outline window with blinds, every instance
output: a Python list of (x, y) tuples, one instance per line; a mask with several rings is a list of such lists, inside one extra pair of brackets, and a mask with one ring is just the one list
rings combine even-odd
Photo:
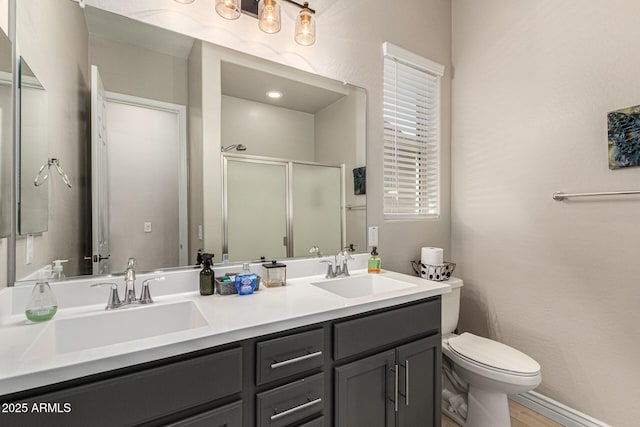
[(445, 67), (389, 43), (384, 43), (384, 140), (383, 157), (384, 219), (429, 219), (438, 218), (440, 213), (440, 80)]

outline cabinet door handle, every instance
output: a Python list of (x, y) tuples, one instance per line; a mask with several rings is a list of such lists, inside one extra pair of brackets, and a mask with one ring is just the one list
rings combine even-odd
[(395, 364), (395, 381), (394, 402), (395, 412), (398, 412), (399, 408), (398, 409), (399, 390), (398, 392), (399, 384), (399, 368), (398, 364)]
[(308, 354), (294, 358), (286, 360), (281, 362), (277, 362), (270, 365), (272, 369), (274, 369), (291, 364), (299, 362), (313, 358), (318, 357), (322, 355), (322, 351), (318, 351), (318, 352)]
[(317, 398), (317, 399), (309, 401), (309, 402), (303, 404), (273, 415), (270, 418), (271, 422), (291, 414), (309, 407), (318, 404), (322, 402), (322, 398)]
[(405, 359), (405, 398), (406, 406), (409, 406), (409, 392), (410, 388), (409, 387), (409, 380), (410, 376), (409, 371), (409, 361)]

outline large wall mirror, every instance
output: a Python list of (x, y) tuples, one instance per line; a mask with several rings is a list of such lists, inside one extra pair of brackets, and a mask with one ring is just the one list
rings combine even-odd
[(366, 250), (366, 196), (364, 192), (366, 92), (361, 88), (264, 60), (87, 6), (84, 10), (68, 0), (21, 0), (17, 5), (17, 47), (47, 92), (48, 140), (46, 159), (58, 158), (72, 187), (67, 186), (54, 168), (49, 177), (47, 230), (17, 240), (16, 277), (27, 280), (55, 260), (66, 260), (65, 275), (121, 273), (129, 257), (136, 257), (140, 271), (194, 264), (197, 250), (216, 253), (216, 260), (238, 261), (314, 256), (313, 247), (333, 256), (341, 247), (352, 245), (359, 251)]

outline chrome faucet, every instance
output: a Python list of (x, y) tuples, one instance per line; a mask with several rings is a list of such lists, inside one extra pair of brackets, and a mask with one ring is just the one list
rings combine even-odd
[(350, 276), (348, 269), (348, 261), (353, 260), (349, 252), (349, 248), (345, 247), (335, 256), (333, 261), (329, 260), (321, 260), (320, 263), (328, 263), (327, 272), (324, 278), (333, 278), (341, 276)]
[(340, 274), (344, 276), (350, 276), (348, 269), (348, 261), (354, 260), (352, 259), (354, 258), (350, 255), (349, 248), (350, 247), (346, 247), (342, 249), (342, 250), (338, 255), (339, 258), (341, 262), (340, 269), (341, 270), (338, 270), (338, 266), (336, 266), (337, 274), (338, 276)]
[(137, 304), (149, 304), (153, 303), (149, 288), (149, 283), (153, 281), (160, 281), (165, 280), (165, 277), (157, 277), (149, 279), (143, 281), (142, 291), (139, 300), (136, 296), (135, 287), (135, 258), (129, 258), (124, 275), (125, 290), (124, 291), (124, 301), (119, 298), (117, 283), (99, 283), (91, 285), (91, 287), (109, 287), (110, 291), (107, 303), (106, 310), (111, 310), (125, 307)]
[(323, 255), (318, 246), (314, 245), (309, 249), (309, 253), (311, 254), (315, 254), (315, 256), (320, 257), (324, 256)]
[(136, 302), (135, 283), (135, 265), (136, 263), (135, 258), (129, 258), (127, 265), (127, 267), (124, 272), (125, 291), (124, 296), (124, 304), (130, 304)]

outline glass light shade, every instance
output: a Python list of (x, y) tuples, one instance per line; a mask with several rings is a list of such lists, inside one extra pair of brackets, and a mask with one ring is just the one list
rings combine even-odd
[(241, 0), (216, 0), (215, 7), (216, 12), (222, 17), (230, 20), (234, 20), (239, 18), (241, 14)]
[(189, 4), (194, 2), (194, 0), (175, 0), (176, 2), (184, 4)]
[(258, 27), (264, 32), (272, 34), (280, 31), (281, 26), (280, 3), (276, 0), (260, 0), (258, 7)]
[(314, 45), (316, 36), (315, 23), (315, 19), (312, 12), (308, 8), (303, 8), (300, 12), (296, 19), (295, 30), (295, 41), (299, 44), (305, 46)]

